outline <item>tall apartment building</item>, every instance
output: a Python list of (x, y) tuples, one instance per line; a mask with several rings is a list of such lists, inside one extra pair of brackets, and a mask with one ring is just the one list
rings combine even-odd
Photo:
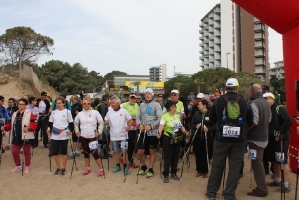
[(149, 70), (150, 81), (163, 82), (167, 81), (166, 80), (167, 70), (167, 65), (165, 64), (161, 64), (160, 66), (156, 67), (150, 67)]
[(274, 68), (270, 68), (269, 71), (269, 78), (270, 80), (272, 76), (277, 77), (275, 78), (281, 79), (285, 78), (284, 63), (284, 61), (277, 61), (279, 62), (275, 62), (274, 65), (275, 65)]
[(246, 72), (257, 75), (264, 82), (268, 82), (269, 57), (268, 56), (268, 27), (263, 23), (241, 8), (229, 0), (221, 0), (220, 4), (215, 5), (201, 20), (199, 25), (200, 29), (199, 31), (200, 35), (199, 39), (200, 41), (200, 58), (201, 62), (200, 67), (204, 69), (216, 67), (225, 67), (236, 72)]

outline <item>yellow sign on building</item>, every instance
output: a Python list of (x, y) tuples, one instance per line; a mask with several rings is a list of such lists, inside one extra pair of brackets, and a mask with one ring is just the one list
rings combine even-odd
[[(139, 82), (139, 92), (143, 93), (144, 91), (145, 93), (146, 88), (152, 88), (154, 90), (164, 90), (164, 82)], [(125, 84), (127, 86), (128, 86), (130, 92), (136, 92), (137, 90), (137, 84), (136, 84), (137, 82), (130, 81), (126, 81)]]

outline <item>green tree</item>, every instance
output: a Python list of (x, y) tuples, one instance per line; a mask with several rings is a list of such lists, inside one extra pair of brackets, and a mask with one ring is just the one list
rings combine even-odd
[(18, 63), (21, 70), (22, 62), (26, 61), (31, 63), (36, 61), (40, 55), (53, 55), (51, 47), (54, 45), (54, 40), (49, 37), (40, 34), (35, 32), (34, 30), (29, 27), (23, 27), (19, 26), (21, 27), (16, 27), (6, 30), (5, 34), (0, 36), (0, 44), (1, 52), (6, 59), (5, 61), (10, 64), (14, 65)]
[(195, 91), (196, 91), (196, 86), (191, 78), (184, 76), (177, 76), (169, 80), (164, 83), (164, 88), (166, 96), (169, 96), (172, 89), (178, 89), (180, 92), (180, 96), (188, 96), (189, 93)]
[(109, 73), (107, 73), (104, 77), (104, 81), (109, 80), (113, 80), (113, 76), (116, 75), (129, 75), (127, 73), (119, 71), (113, 71)]

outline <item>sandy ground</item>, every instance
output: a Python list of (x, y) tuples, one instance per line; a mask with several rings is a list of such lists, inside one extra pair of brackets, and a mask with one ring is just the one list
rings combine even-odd
[[(149, 199), (153, 200), (170, 199), (207, 199), (204, 195), (208, 179), (200, 177), (195, 177), (195, 163), (193, 154), (190, 157), (191, 165), (189, 170), (185, 164), (184, 168), (183, 179), (181, 183), (170, 179), (170, 183), (166, 184), (161, 184), (159, 171), (159, 161), (157, 161), (154, 169), (155, 173), (154, 177), (149, 179), (140, 175), (138, 184), (136, 184), (136, 177), (137, 169), (130, 169), (131, 174), (127, 176), (126, 182), (123, 182), (124, 178), (123, 173), (111, 173), (115, 163), (113, 159), (109, 159), (110, 163), (109, 172), (108, 169), (108, 161), (103, 159), (104, 169), (106, 172), (106, 180), (102, 177), (96, 177), (97, 169), (94, 160), (91, 160), (91, 173), (86, 176), (80, 175), (84, 169), (84, 160), (83, 155), (76, 158), (78, 171), (74, 170), (72, 178), (70, 181), (70, 174), (72, 166), (72, 158), (67, 161), (67, 176), (61, 177), (52, 176), (55, 169), (54, 159), (52, 157), (52, 172), (50, 172), (49, 166), (48, 149), (43, 148), (41, 144), (40, 146), (34, 149), (31, 167), (31, 172), (22, 176), (20, 172), (11, 173), (10, 171), (14, 165), (10, 150), (6, 151), (2, 156), (2, 163), (0, 167), (0, 200), (13, 199), (32, 199), (55, 200), (78, 199), (82, 200), (89, 199)], [(236, 192), (236, 198), (244, 200), (249, 200), (259, 199), (245, 195), (251, 190), (249, 187), (250, 183), (249, 162), (245, 157), (244, 177), (241, 179)], [(291, 193), (286, 194), (286, 199), (294, 199), (296, 174), (291, 173), (290, 178), (290, 183), (293, 189)], [(269, 188), (269, 196), (263, 199), (275, 200), (280, 199), (280, 193), (275, 192), (276, 188)], [(222, 189), (222, 185), (217, 195), (217, 199), (224, 199), (221, 195)], [(267, 175), (267, 182), (271, 181), (270, 175)], [(139, 164), (136, 156), (135, 163)], [(8, 141), (6, 136), (3, 141)], [(158, 152), (156, 157), (159, 158)]]

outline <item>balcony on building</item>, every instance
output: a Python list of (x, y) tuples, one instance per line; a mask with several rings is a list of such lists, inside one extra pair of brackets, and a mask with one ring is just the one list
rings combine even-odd
[(213, 18), (214, 16), (213, 12), (212, 14), (211, 12), (208, 16), (209, 18)]
[(216, 60), (221, 60), (221, 57), (219, 53), (215, 53), (214, 58)]
[(220, 19), (220, 16), (216, 14), (214, 16), (214, 20), (217, 21), (221, 20)]
[(210, 27), (208, 25), (204, 25), (203, 28), (204, 29), (208, 29)]
[(203, 29), (200, 29), (199, 32), (199, 34), (203, 34), (204, 33)]
[(203, 54), (203, 49), (202, 49), (198, 52), (201, 54)]
[(258, 74), (265, 74), (266, 72), (265, 68), (262, 66), (258, 66), (256, 67), (255, 68), (255, 72), (253, 73)]
[(212, 47), (214, 47), (214, 43), (211, 41), (210, 40), (209, 45), (210, 49)]
[(214, 54), (214, 52), (211, 48), (209, 51), (210, 56), (212, 54)]
[(264, 58), (256, 58), (255, 61), (255, 65), (257, 66), (261, 66), (262, 64), (262, 66), (266, 65), (266, 62)]
[(199, 27), (203, 27), (204, 25), (203, 21), (202, 23), (201, 21), (199, 24)]
[(216, 52), (220, 52), (221, 50), (221, 48), (219, 46), (215, 45), (214, 50)]
[(265, 48), (265, 43), (262, 41), (255, 41), (255, 43), (254, 47), (257, 49), (261, 48)]
[(200, 60), (204, 60), (204, 56), (200, 56), (199, 58)]
[(214, 25), (214, 21), (210, 19), (209, 21), (209, 25)]
[(208, 36), (209, 34), (209, 32), (205, 30), (204, 32), (204, 36)]
[(209, 34), (209, 40), (214, 40), (214, 36), (211, 34)]
[(255, 51), (255, 57), (264, 57), (265, 55), (265, 51), (262, 49), (258, 49), (256, 50)]
[(204, 46), (204, 43), (202, 41), (199, 46), (202, 47)]
[(255, 41), (256, 40), (260, 40), (265, 39), (265, 37), (264, 33), (255, 33), (254, 36)]
[(205, 45), (206, 44), (209, 43), (209, 40), (204, 40)]
[(203, 20), (204, 24), (207, 24), (208, 22), (208, 18), (206, 18)]
[(220, 13), (220, 7), (216, 7), (214, 10), (214, 13)]
[(204, 64), (209, 64), (209, 62), (210, 61), (206, 60), (205, 59)]
[(209, 29), (209, 33), (213, 33), (214, 32), (214, 28), (210, 27)]
[(215, 29), (220, 29), (221, 27), (220, 28), (220, 23), (216, 23), (215, 21), (214, 26)]
[(254, 18), (254, 24), (260, 24), (262, 22), (260, 20), (255, 17)]
[(204, 36), (202, 34), (200, 37), (199, 35), (199, 40), (203, 40), (204, 38)]
[(209, 56), (208, 52), (203, 54), (204, 57), (208, 57)]
[(216, 36), (220, 36), (220, 31), (216, 31), (215, 29), (214, 34)]
[(221, 67), (221, 62), (219, 61), (215, 61), (215, 67)]
[(257, 32), (263, 32), (265, 28), (266, 27), (262, 24), (255, 24), (254, 27), (254, 31)]
[(214, 40), (214, 43), (217, 44), (221, 43), (221, 40), (220, 39), (216, 37)]

